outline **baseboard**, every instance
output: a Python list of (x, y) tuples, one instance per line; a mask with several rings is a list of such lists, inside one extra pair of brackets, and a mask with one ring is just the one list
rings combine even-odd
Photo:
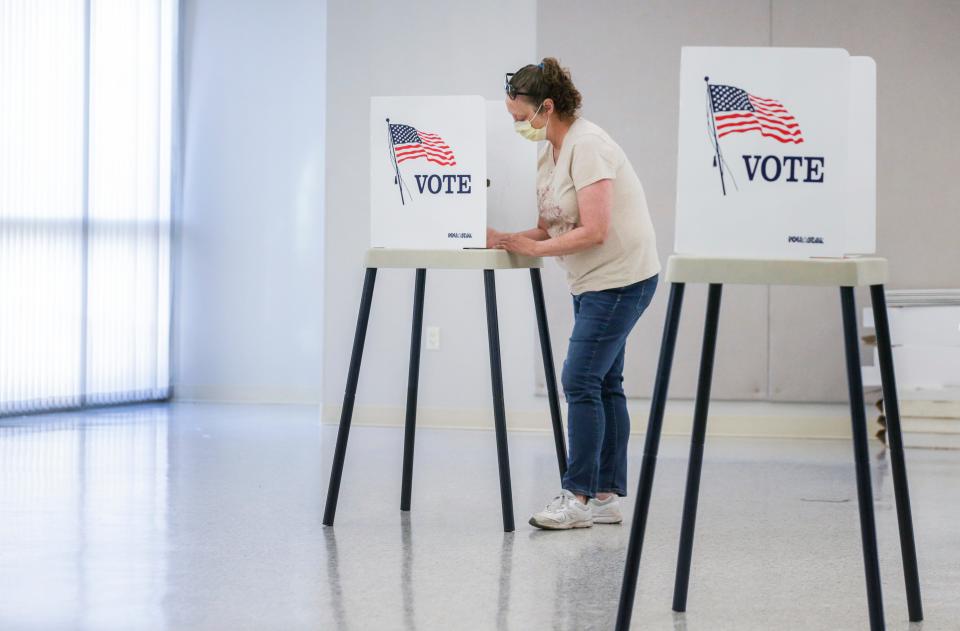
[(174, 385), (172, 400), (180, 402), (230, 403), (267, 404), (320, 405), (320, 395), (319, 388), (276, 387), (266, 386), (249, 387), (244, 386), (196, 385)]
[[(851, 434), (849, 407), (844, 404), (777, 403), (745, 401), (719, 401), (711, 403), (707, 434), (721, 436), (788, 438), (816, 438), (850, 439)], [(465, 409), (419, 408), (417, 414), (417, 427), (472, 429), (492, 429), (492, 412), (491, 408)], [(356, 425), (383, 426), (403, 426), (405, 417), (405, 408), (398, 406), (361, 406), (355, 406), (352, 423)], [(669, 402), (665, 411), (663, 431), (664, 435), (680, 435), (689, 436), (692, 424), (693, 401), (678, 400)], [(519, 431), (550, 431), (550, 418), (545, 400), (544, 411), (507, 410), (507, 429)], [(649, 400), (635, 399), (628, 403), (632, 434), (645, 434), (650, 405)], [(338, 424), (341, 406), (327, 404), (322, 411), (322, 423)]]

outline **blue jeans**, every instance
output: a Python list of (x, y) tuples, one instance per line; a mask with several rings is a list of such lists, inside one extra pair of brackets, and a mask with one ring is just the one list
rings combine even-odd
[(573, 297), (575, 321), (561, 379), (568, 407), (568, 465), (561, 485), (572, 493), (593, 497), (599, 492), (626, 496), (627, 452), (630, 424), (622, 383), (626, 338), (653, 298), (658, 282), (658, 274), (627, 286), (598, 291), (589, 291)]

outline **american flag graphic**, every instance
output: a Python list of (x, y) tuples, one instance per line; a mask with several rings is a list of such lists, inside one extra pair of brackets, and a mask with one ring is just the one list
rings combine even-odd
[(390, 123), (389, 128), (397, 164), (421, 157), (436, 164), (446, 166), (456, 165), (454, 153), (439, 135), (418, 130), (408, 125)]
[(733, 86), (710, 84), (709, 89), (710, 100), (715, 123), (716, 135), (718, 139), (730, 134), (757, 130), (765, 137), (770, 137), (782, 143), (800, 144), (804, 141), (799, 125), (787, 109), (778, 101), (751, 95), (744, 90)]

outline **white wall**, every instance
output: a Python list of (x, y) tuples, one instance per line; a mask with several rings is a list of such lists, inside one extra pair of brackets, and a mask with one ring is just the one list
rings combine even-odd
[[(329, 3), (329, 96), (328, 105), (325, 370), (324, 393), (328, 420), (332, 420), (342, 399), (363, 279), (362, 257), (369, 243), (369, 158), (367, 149), (369, 96), (378, 95), (479, 94), (490, 99), (503, 99), (503, 74), (536, 60), (536, 8), (534, 0), (479, 2), (437, 0), (397, 3), (375, 3), (334, 0)], [(441, 327), (441, 350), (422, 352), (419, 402), (425, 416), (451, 414), (488, 414), (491, 401), (482, 272), (432, 271), (427, 274), (424, 325)], [(386, 408), (384, 415), (394, 420), (405, 401), (414, 277), (413, 270), (381, 270), (378, 277), (357, 398), (364, 414), (374, 415), (377, 407)], [(521, 270), (497, 273), (506, 404), (514, 411), (540, 410), (548, 420), (546, 400), (534, 396), (534, 362), (539, 356), (529, 274)], [(515, 211), (529, 215), (529, 227), (537, 223), (534, 204)], [(546, 273), (560, 273), (553, 264)]]
[[(183, 12), (186, 156), (175, 330), (175, 389), (178, 397), (274, 401), (324, 401), (326, 420), (334, 420), (343, 392), (363, 277), (362, 258), (369, 241), (367, 111), (369, 96), (459, 93), (502, 99), (503, 73), (550, 54), (569, 64), (585, 97), (585, 113), (620, 139), (645, 183), (663, 259), (671, 252), (676, 152), (677, 63), (681, 44), (842, 46), (877, 59), (879, 86), (879, 253), (891, 258), (891, 287), (957, 287), (960, 251), (952, 245), (960, 220), (953, 208), (960, 179), (950, 177), (952, 134), (913, 122), (919, 118), (957, 127), (947, 112), (957, 97), (958, 11), (945, 3), (850, 2), (841, 9), (827, 1), (808, 4), (747, 0), (721, 5), (696, 0), (609, 4), (602, 10), (579, 2), (477, 2), (428, 0), (406, 3), (288, 0), (266, 4), (246, 0), (186, 0)], [(760, 288), (725, 290), (714, 390), (719, 398), (840, 400), (845, 396), (836, 291)], [(423, 417), (487, 419), (490, 403), (482, 274), (432, 270), (428, 275), (424, 325), (442, 327), (442, 348), (422, 353), (420, 405)], [(413, 271), (382, 270), (378, 279), (357, 402), (367, 420), (395, 421), (404, 404), (413, 286)], [(497, 273), (508, 421), (523, 415), (547, 422), (546, 400), (534, 395), (539, 354), (527, 273)], [(648, 396), (658, 353), (667, 290), (665, 284), (630, 341), (627, 386), (630, 395)], [(689, 288), (671, 390), (674, 398), (692, 395), (706, 291)], [(545, 271), (558, 371), (571, 318), (561, 271), (549, 260)], [(533, 206), (517, 209), (516, 226), (535, 218)], [(932, 265), (923, 252), (935, 252), (941, 265)], [(915, 102), (912, 94), (942, 95)]]
[[(943, 288), (960, 286), (960, 249), (955, 245), (960, 223), (956, 200), (960, 194), (960, 178), (955, 177), (960, 122), (954, 114), (960, 94), (960, 5), (950, 2), (882, 0), (853, 0), (846, 2), (779, 0), (743, 0), (721, 3), (704, 0), (651, 0), (605, 4), (601, 12), (595, 5), (574, 0), (552, 0), (539, 2), (538, 54), (556, 56), (572, 68), (574, 80), (584, 96), (584, 115), (605, 128), (625, 148), (644, 184), (663, 259), (672, 251), (676, 190), (679, 57), (681, 45), (795, 46), (844, 47), (852, 54), (873, 56), (877, 64), (878, 86), (878, 254), (891, 262), (889, 288)], [(847, 400), (838, 290), (830, 288), (810, 288), (730, 286), (724, 288), (712, 398), (827, 402)], [(624, 385), (629, 396), (649, 397), (654, 378), (668, 292), (665, 282), (628, 342)], [(671, 397), (694, 396), (703, 324), (706, 287), (688, 287), (670, 389)], [(549, 286), (548, 309), (556, 329), (570, 325), (563, 288)], [(860, 308), (870, 303), (867, 290), (857, 291)], [(864, 348), (861, 363), (871, 362)], [(556, 344), (560, 357), (566, 345)]]
[(319, 402), (322, 362), (323, 298), (323, 227), (326, 63), (326, 4), (324, 0), (286, 0), (268, 3), (254, 0), (184, 0), (182, 14), (184, 142), (183, 193), (177, 236), (179, 258), (175, 272), (174, 394), (180, 399), (196, 399)]

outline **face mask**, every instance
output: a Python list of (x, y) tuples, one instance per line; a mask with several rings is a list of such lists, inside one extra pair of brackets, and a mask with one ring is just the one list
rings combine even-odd
[(541, 104), (531, 119), (520, 121), (515, 121), (514, 125), (516, 132), (525, 138), (532, 141), (542, 141), (546, 139), (547, 125), (541, 128), (534, 128), (530, 122), (539, 112), (543, 104)]

